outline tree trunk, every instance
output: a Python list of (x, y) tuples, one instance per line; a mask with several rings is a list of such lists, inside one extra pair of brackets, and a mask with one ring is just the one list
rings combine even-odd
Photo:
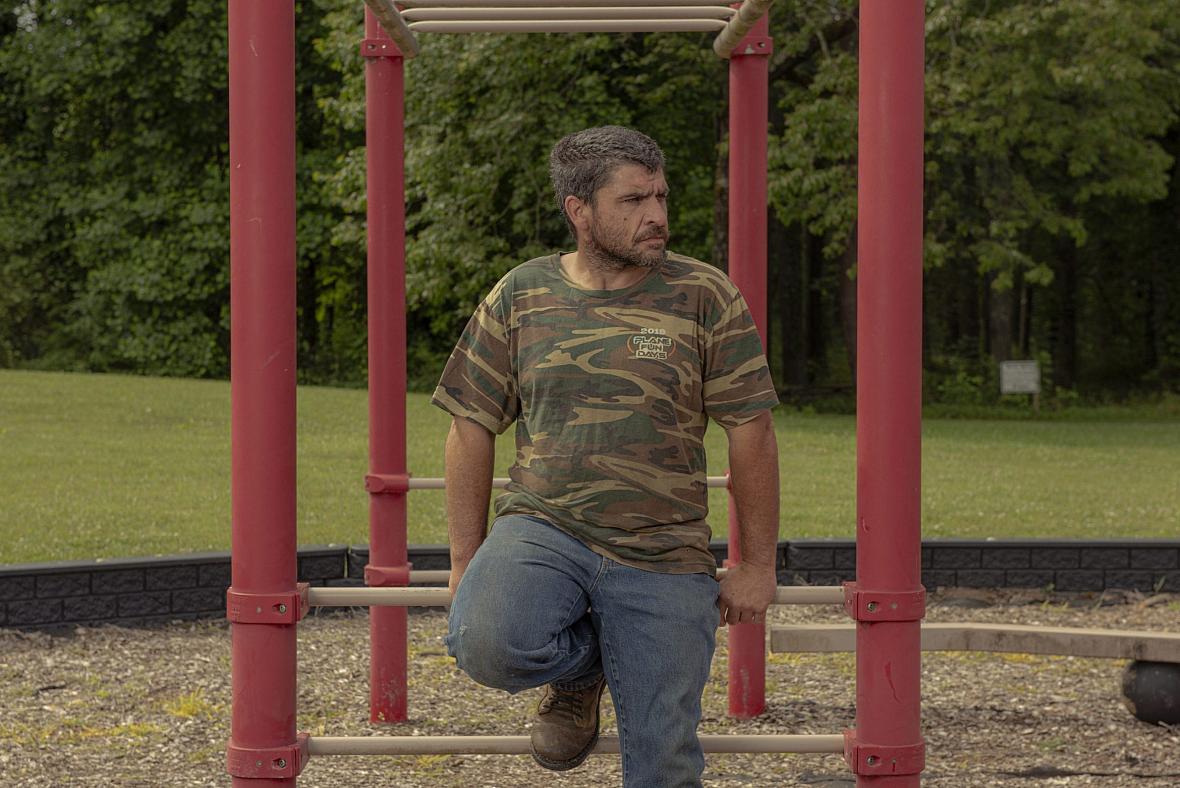
[(856, 258), (856, 230), (850, 232), (850, 238), (841, 265), (839, 276), (839, 306), (841, 327), (846, 350), (851, 380), (855, 387), (857, 376), (856, 372), (857, 366), (857, 282), (853, 274)]
[(787, 229), (771, 212), (768, 225), (770, 237), (769, 241), (774, 268), (774, 293), (781, 330), (781, 340), (779, 348), (782, 382), (792, 387), (804, 387), (808, 384), (807, 369), (806, 292), (804, 288), (806, 263), (802, 258), (797, 225)]
[(1010, 359), (1013, 345), (1013, 317), (1015, 302), (1014, 296), (1015, 288), (1009, 287), (1003, 291), (997, 291), (994, 286), (994, 275), (988, 281), (988, 310), (987, 314), (988, 328), (988, 345), (991, 356), (995, 362), (999, 363)]
[(728, 117), (729, 111), (728, 72), (722, 69), (722, 111), (717, 114), (717, 123), (715, 137), (717, 150), (715, 165), (713, 215), (713, 264), (722, 270), (728, 272), (728, 212), (729, 192), (728, 169)]
[(801, 227), (801, 254), (803, 259), (802, 270), (804, 285), (806, 312), (801, 318), (801, 323), (806, 329), (806, 340), (807, 372), (809, 381), (818, 381), (826, 376), (828, 368), (827, 350), (828, 322), (826, 316), (824, 290), (820, 285), (824, 275), (824, 257), (816, 248), (816, 239), (805, 227)]
[(1031, 336), (1033, 301), (1033, 291), (1021, 275), (1018, 279), (1018, 287), (1020, 295), (1019, 302), (1018, 339), (1018, 346), (1021, 357), (1027, 359), (1031, 357)]
[(306, 257), (304, 265), (298, 273), (297, 290), (298, 311), (297, 316), (298, 335), (297, 344), (301, 349), (299, 362), (300, 366), (317, 367), (319, 362), (319, 351), (322, 328), (317, 318), (319, 290), (316, 254), (311, 254)]
[(1161, 361), (1159, 332), (1157, 329), (1158, 317), (1162, 312), (1160, 301), (1157, 297), (1155, 278), (1157, 274), (1156, 268), (1153, 264), (1146, 290), (1146, 308), (1144, 312), (1144, 334), (1145, 368), (1149, 371), (1157, 371)]
[(957, 260), (947, 265), (951, 268), (943, 274), (945, 280), (942, 301), (932, 300), (929, 308), (936, 311), (941, 315), (946, 327), (946, 338), (937, 351), (955, 356), (968, 355), (980, 345), (979, 326), (979, 276), (973, 267), (965, 262)]
[(1076, 387), (1078, 379), (1077, 334), (1078, 267), (1076, 246), (1069, 240), (1058, 245), (1058, 257), (1056, 274), (1057, 308), (1054, 343), (1054, 384), (1059, 387), (1071, 389)]

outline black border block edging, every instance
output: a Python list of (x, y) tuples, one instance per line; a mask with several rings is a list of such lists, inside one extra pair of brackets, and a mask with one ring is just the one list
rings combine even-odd
[[(1038, 588), (1066, 592), (1100, 592), (1106, 590), (1131, 590), (1145, 592), (1180, 592), (1180, 540), (1161, 539), (1097, 540), (1018, 539), (1010, 540), (933, 539), (922, 542), (922, 582), (929, 590), (954, 587), (983, 588)], [(849, 540), (799, 539), (780, 545), (780, 584), (830, 585), (855, 579), (855, 541)]]
[[(110, 623), (139, 625), (177, 620), (224, 617), (225, 592), (231, 580), (230, 553), (218, 552), (158, 557), (0, 565), (0, 627), (39, 629)], [(1180, 540), (1153, 539), (1084, 541), (1031, 539), (1003, 540), (936, 539), (922, 542), (922, 581), (929, 590), (951, 587), (1000, 588), (1039, 588), (1065, 592), (1098, 592), (1106, 590), (1135, 590), (1143, 592), (1180, 592)], [(776, 567), (780, 584), (835, 585), (855, 579), (856, 549), (854, 540), (800, 539), (779, 543)], [(306, 546), (298, 550), (298, 578), (313, 585), (361, 585), (369, 553), (367, 545)], [(434, 570), (450, 568), (446, 545), (421, 545), (408, 548), (413, 569)], [(720, 564), (728, 554), (725, 542), (713, 542), (709, 547)]]
[[(211, 552), (170, 556), (7, 565), (0, 565), (0, 626), (35, 629), (110, 623), (136, 625), (226, 616), (226, 591), (231, 581), (231, 565), (229, 552)], [(298, 577), (317, 586), (345, 576), (348, 547), (331, 545), (299, 548), (298, 555)]]

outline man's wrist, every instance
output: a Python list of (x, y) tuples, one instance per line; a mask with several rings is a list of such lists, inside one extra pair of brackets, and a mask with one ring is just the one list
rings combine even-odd
[(472, 561), (478, 549), (478, 545), (471, 547), (466, 547), (458, 549), (452, 548), (450, 552), (450, 563), (452, 567), (464, 567)]
[(773, 572), (775, 569), (775, 561), (773, 557), (765, 559), (759, 557), (753, 558), (744, 555), (737, 565), (747, 567), (753, 571), (768, 571)]

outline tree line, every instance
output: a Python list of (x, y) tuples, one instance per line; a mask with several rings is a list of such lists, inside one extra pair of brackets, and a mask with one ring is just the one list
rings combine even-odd
[[(1098, 396), (1180, 389), (1180, 47), (1180, 8), (1157, 0), (940, 0), (927, 6), (924, 363), (930, 400), (984, 402), (996, 399), (995, 361), (1037, 358), (1052, 391)], [(0, 366), (220, 377), (228, 374), (227, 5), (219, 0), (10, 0), (0, 19)], [(551, 194), (545, 167), (550, 146), (569, 130), (605, 123), (632, 125), (656, 137), (668, 154), (673, 248), (726, 268), (727, 77), (707, 34), (472, 36), (423, 35), (421, 56), (406, 63), (408, 315), (411, 381), (429, 387), (475, 303), (504, 271), (526, 258), (571, 245)], [(848, 389), (855, 381), (857, 3), (850, 0), (779, 0), (772, 12), (770, 171), (769, 354), (779, 386), (795, 393)], [(360, 0), (299, 0), (297, 13), (298, 317), (300, 376), (304, 381), (356, 386), (365, 382), (364, 117)]]

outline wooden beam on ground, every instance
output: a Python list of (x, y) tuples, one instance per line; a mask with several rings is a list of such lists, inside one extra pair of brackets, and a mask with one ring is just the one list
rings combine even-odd
[[(1180, 633), (1052, 627), (1008, 624), (953, 623), (923, 623), (920, 644), (923, 651), (971, 651), (1038, 654), (1180, 663)], [(778, 653), (819, 653), (852, 652), (855, 647), (855, 624), (835, 624), (831, 625), (787, 625), (772, 628), (770, 651)]]

